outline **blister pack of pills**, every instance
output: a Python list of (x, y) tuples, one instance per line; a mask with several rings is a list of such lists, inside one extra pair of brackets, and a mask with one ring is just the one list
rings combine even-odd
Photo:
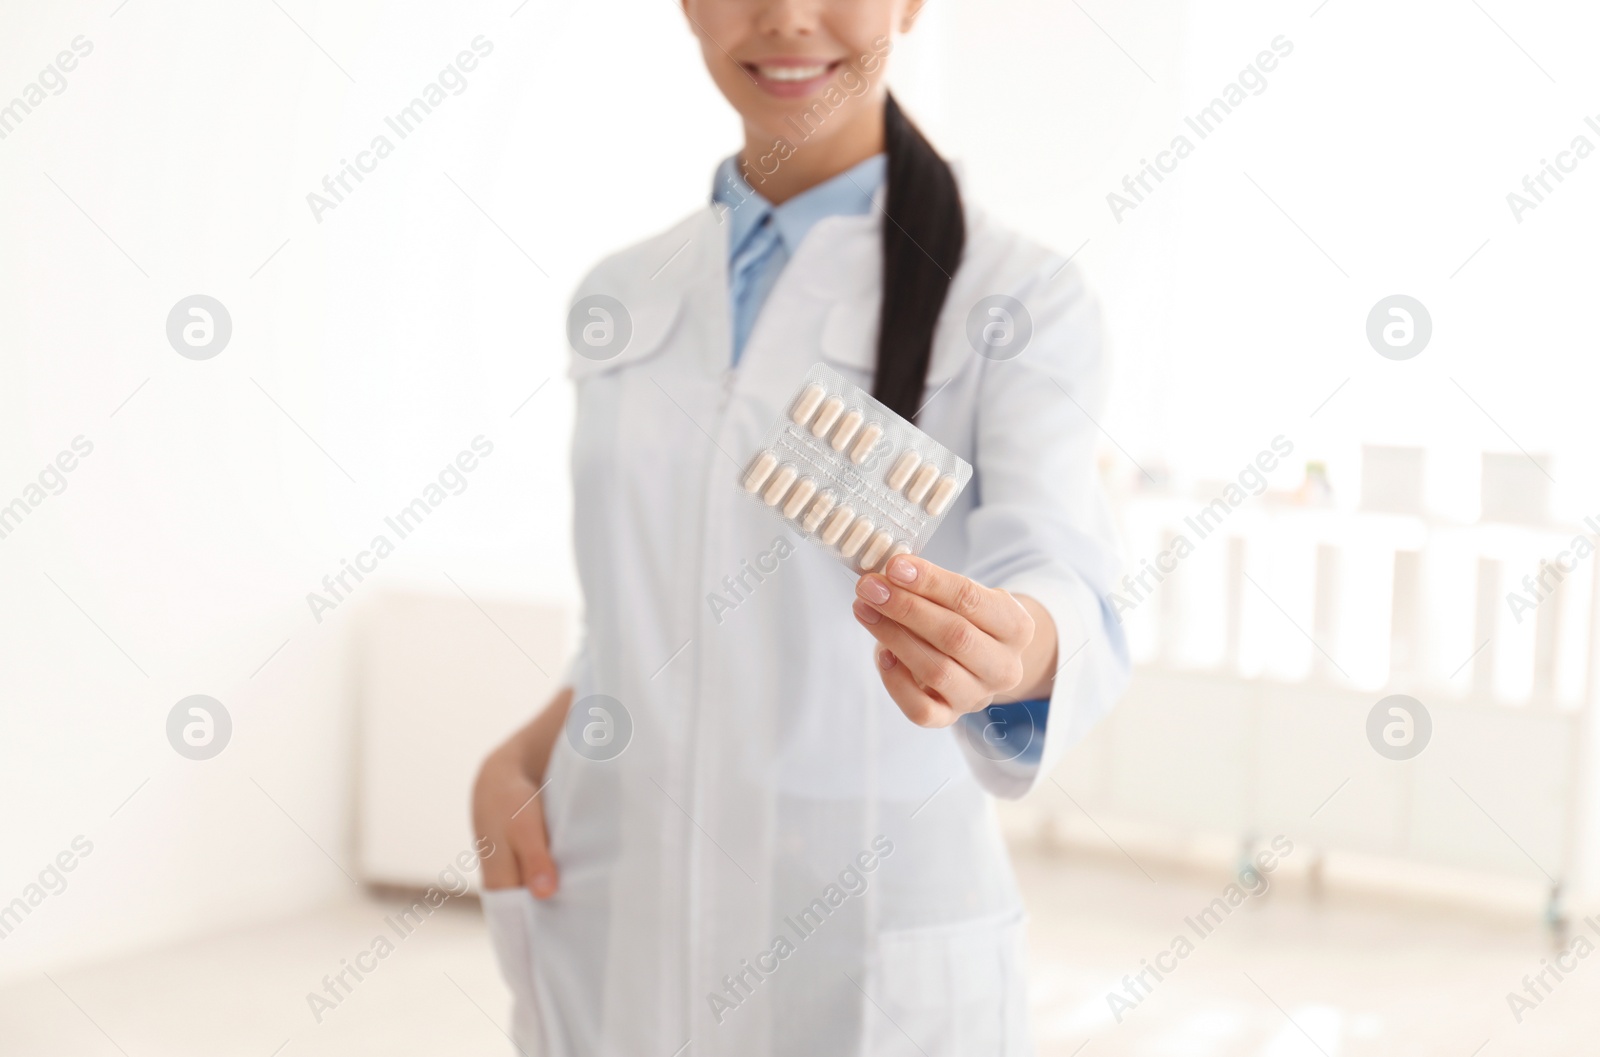
[(970, 479), (973, 467), (823, 363), (813, 365), (780, 419), (740, 475), (742, 490), (789, 521), (796, 531), (826, 548), (855, 572), (880, 571), (895, 554), (919, 554)]

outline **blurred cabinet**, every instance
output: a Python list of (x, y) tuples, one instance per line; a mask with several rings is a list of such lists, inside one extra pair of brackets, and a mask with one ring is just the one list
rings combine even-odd
[[(1122, 609), (1136, 673), (1121, 705), (1064, 761), (1058, 780), (1074, 799), (1045, 797), (1036, 828), (1076, 826), (1082, 813), (1165, 844), (1236, 844), (1281, 833), (1321, 854), (1357, 856), (1531, 884), (1592, 908), (1600, 905), (1600, 730), (1594, 722), (1600, 636), (1600, 523), (1553, 521), (1549, 480), (1535, 456), (1485, 453), (1475, 502), (1481, 517), (1447, 516), (1428, 507), (1428, 463), (1421, 448), (1364, 447), (1359, 503), (1337, 505), (1314, 489), (1262, 495), (1200, 534), (1195, 516), (1217, 492), (1134, 491), (1120, 498), (1119, 513), (1140, 580), (1119, 585), (1134, 604)], [(1390, 694), (1409, 694), (1431, 715), (1431, 739), (1414, 759), (1388, 759), (1369, 742), (1368, 715)]]

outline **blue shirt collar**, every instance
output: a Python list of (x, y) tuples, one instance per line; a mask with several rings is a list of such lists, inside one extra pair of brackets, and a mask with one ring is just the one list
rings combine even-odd
[(727, 158), (719, 165), (714, 179), (712, 202), (726, 207), (725, 219), (730, 223), (728, 249), (730, 260), (769, 215), (787, 249), (792, 254), (815, 223), (828, 216), (867, 214), (873, 209), (873, 198), (883, 185), (886, 177), (886, 155), (879, 153), (776, 207), (747, 183), (739, 169), (737, 156)]

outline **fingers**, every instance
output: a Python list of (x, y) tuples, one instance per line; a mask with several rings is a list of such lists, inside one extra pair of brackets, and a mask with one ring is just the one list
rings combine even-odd
[(501, 834), (501, 840), (483, 833), (479, 836), (488, 836), (495, 851), (480, 858), (483, 886), (487, 891), (517, 887), (521, 884), (521, 874), (514, 855)]
[[(955, 659), (993, 693), (1013, 687), (1022, 675), (1018, 649), (1003, 644), (959, 614), (912, 592), (892, 589), (876, 580), (863, 577), (856, 586), (862, 603), (914, 634), (936, 651)], [(872, 630), (871, 622), (863, 617), (863, 621)]]
[(942, 568), (924, 559), (909, 555), (893, 558), (886, 570), (887, 576), (870, 575), (861, 579), (874, 579), (890, 587), (892, 595), (902, 593), (921, 598), (955, 614), (997, 640), (1010, 644), (1024, 644), (1032, 637), (1032, 619), (1008, 592), (985, 587), (969, 578)]
[(507, 838), (516, 861), (520, 883), (527, 887), (536, 899), (545, 899), (555, 894), (559, 886), (559, 871), (549, 851), (543, 808), (542, 798), (535, 795), (514, 814), (507, 827)]
[(865, 575), (857, 581), (857, 594), (862, 600), (910, 631), (938, 651), (956, 659), (991, 693), (1003, 693), (1018, 685), (1024, 674), (1022, 651), (1034, 634), (1033, 617), (1007, 592), (988, 588), (920, 559), (902, 556), (890, 562), (889, 576)]
[[(874, 637), (898, 660), (897, 667), (914, 680), (920, 691), (953, 715), (965, 711), (976, 702), (989, 700), (993, 695), (971, 672), (953, 658), (940, 652), (894, 621), (884, 618), (863, 603), (857, 601), (853, 612)], [(944, 723), (928, 724), (907, 712), (913, 721), (928, 725), (944, 725)], [(900, 702), (904, 711), (906, 702)]]
[(536, 786), (516, 756), (503, 747), (490, 754), (481, 765), (472, 791), (472, 823), (478, 836), (489, 843), (490, 850), (480, 856), (483, 885), (488, 891), (526, 886), (536, 898), (544, 899), (554, 895), (559, 885), (559, 873), (549, 851), (541, 786)]
[(893, 652), (879, 647), (876, 651), (883, 682), (890, 695), (908, 719), (919, 726), (930, 728), (946, 727), (955, 722), (960, 716), (949, 704), (936, 700), (918, 685), (905, 664), (900, 662)]

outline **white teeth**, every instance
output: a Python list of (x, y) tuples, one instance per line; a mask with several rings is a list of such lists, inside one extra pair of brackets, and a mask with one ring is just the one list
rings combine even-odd
[(758, 71), (762, 76), (772, 80), (794, 82), (809, 80), (823, 75), (828, 68), (825, 64), (809, 66), (757, 66)]

